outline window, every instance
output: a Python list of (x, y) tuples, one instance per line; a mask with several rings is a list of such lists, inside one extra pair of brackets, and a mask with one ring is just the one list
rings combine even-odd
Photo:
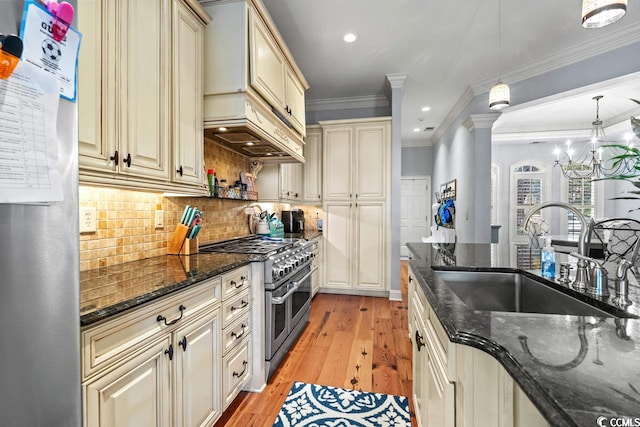
[[(602, 183), (597, 181), (593, 181), (589, 178), (566, 178), (564, 188), (565, 192), (563, 196), (564, 201), (577, 209), (588, 221), (592, 218), (597, 218), (601, 217), (602, 207)], [(578, 237), (582, 227), (581, 222), (573, 212), (567, 211), (567, 216), (566, 233), (571, 237)], [(586, 165), (579, 165), (586, 170), (592, 169)]]
[(546, 169), (543, 165), (532, 162), (523, 162), (511, 166), (511, 210), (510, 215), (511, 233), (511, 240), (523, 242), (527, 240), (527, 236), (522, 227), (524, 218), (527, 212), (535, 205), (545, 201), (546, 193), (545, 189), (546, 181)]

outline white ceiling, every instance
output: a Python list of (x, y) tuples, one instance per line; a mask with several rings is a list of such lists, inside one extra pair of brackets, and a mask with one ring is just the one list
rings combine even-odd
[[(631, 1), (626, 16), (613, 25), (599, 29), (582, 29), (580, 22), (580, 0), (501, 1), (500, 67), (498, 63), (498, 0), (263, 0), (279, 30), (310, 86), (306, 94), (309, 109), (319, 105), (344, 106), (346, 101), (358, 101), (367, 104), (385, 102), (386, 74), (407, 73), (402, 106), (402, 145), (427, 144), (433, 132), (413, 132), (413, 128), (439, 127), (463, 95), (470, 90), (476, 95), (487, 91), (499, 78), (509, 84), (640, 40), (640, 5)], [(534, 131), (542, 138), (541, 130), (561, 130), (590, 127), (595, 115), (594, 95), (604, 95), (599, 114), (607, 126), (616, 118), (640, 111), (627, 97), (640, 98), (640, 74), (630, 78), (585, 89), (520, 106), (515, 104), (505, 110), (493, 130), (504, 134), (502, 140), (517, 139), (516, 133)], [(347, 44), (341, 39), (346, 32), (356, 32), (360, 37), (355, 43)], [(422, 106), (431, 106), (430, 112), (421, 113)]]

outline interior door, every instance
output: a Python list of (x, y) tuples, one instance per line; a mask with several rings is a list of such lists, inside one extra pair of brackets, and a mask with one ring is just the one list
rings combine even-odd
[(431, 177), (403, 177), (401, 183), (401, 216), (400, 221), (401, 243), (401, 258), (409, 258), (409, 251), (406, 246), (406, 242), (417, 242), (421, 241), (421, 237), (428, 237), (431, 223), (430, 207), (431, 205)]

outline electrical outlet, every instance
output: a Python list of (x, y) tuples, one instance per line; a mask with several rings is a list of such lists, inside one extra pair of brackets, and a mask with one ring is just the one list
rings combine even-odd
[(164, 226), (164, 211), (162, 210), (156, 210), (155, 213), (155, 218), (154, 225), (156, 229), (159, 228), (163, 228)]
[(81, 207), (79, 217), (79, 229), (80, 233), (87, 233), (96, 232), (96, 216), (97, 216), (95, 207)]

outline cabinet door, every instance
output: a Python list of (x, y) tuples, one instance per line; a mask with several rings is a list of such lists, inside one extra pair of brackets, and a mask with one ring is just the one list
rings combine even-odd
[(352, 202), (332, 202), (324, 204), (325, 226), (323, 237), (325, 238), (323, 263), (325, 267), (323, 275), (324, 279), (323, 285), (328, 288), (335, 288), (348, 289), (352, 288), (351, 271), (352, 265), (351, 261), (352, 241)]
[(291, 68), (287, 65), (285, 73), (286, 105), (286, 111), (290, 122), (295, 129), (303, 136), (305, 136), (305, 123), (306, 119), (305, 110), (305, 89)]
[(221, 415), (222, 395), (221, 370), (220, 319), (220, 311), (218, 309), (174, 332), (174, 343), (176, 355), (176, 416), (175, 425), (187, 427), (212, 425), (214, 420)]
[(302, 163), (284, 163), (280, 165), (280, 198), (288, 200), (297, 201), (301, 199), (302, 175)]
[(87, 427), (158, 426), (169, 426), (171, 417), (170, 378), (170, 363), (169, 356), (165, 353), (169, 348), (171, 338), (167, 335), (127, 362), (109, 371), (105, 375), (86, 385), (84, 392), (86, 401)]
[(265, 24), (255, 11), (251, 8), (250, 13), (250, 26), (249, 30), (250, 36), (250, 44), (249, 48), (250, 52), (250, 84), (274, 107), (283, 113), (286, 104), (285, 85), (285, 61), (276, 43)]
[[(107, 81), (115, 81), (115, 67), (107, 67), (105, 61), (113, 51), (108, 51), (107, 25), (103, 25), (103, 18), (114, 6), (113, 2), (104, 2), (100, 0), (79, 0), (77, 9), (78, 27), (83, 36), (82, 45), (78, 59), (78, 88), (77, 92), (78, 114), (79, 164), (81, 169), (90, 169), (102, 171), (108, 168), (115, 171), (115, 163), (110, 161), (110, 157), (115, 154), (115, 120), (108, 120), (106, 109), (107, 101), (104, 96)], [(109, 98), (109, 107), (113, 107), (113, 99)], [(115, 113), (115, 108), (109, 110), (111, 114)]]
[(203, 175), (203, 105), (203, 28), (201, 23), (185, 5), (180, 0), (173, 0), (173, 83), (173, 124), (174, 128), (173, 139), (173, 152), (174, 164), (173, 179), (177, 182), (198, 185), (202, 183)]
[(308, 128), (306, 134), (304, 150), (305, 163), (303, 167), (303, 198), (305, 202), (314, 203), (321, 203), (322, 199), (321, 195), (322, 183), (322, 130), (318, 128)]
[(429, 427), (426, 421), (426, 381), (425, 381), (428, 362), (428, 355), (424, 344), (425, 340), (424, 331), (424, 327), (417, 311), (413, 309), (413, 312), (409, 319), (409, 330), (413, 332), (410, 335), (413, 346), (412, 356), (413, 400), (414, 409), (419, 427)]
[(324, 189), (323, 194), (324, 200), (348, 200), (352, 197), (351, 184), (351, 178), (353, 166), (352, 161), (352, 145), (353, 131), (352, 127), (347, 126), (345, 127), (334, 127), (325, 129), (323, 140), (324, 149), (323, 166), (323, 185)]
[[(120, 67), (117, 80), (110, 83), (117, 86), (113, 91), (120, 101), (118, 112), (120, 119), (120, 173), (169, 180), (168, 154), (170, 121), (169, 77), (171, 68), (170, 49), (170, 39), (167, 35), (171, 28), (169, 0), (120, 0), (119, 17), (117, 26), (120, 43), (116, 60)], [(130, 157), (131, 162), (125, 162)]]
[(370, 202), (364, 203), (356, 202), (354, 227), (356, 227), (355, 246), (356, 252), (355, 256), (357, 269), (355, 277), (357, 289), (374, 290), (385, 290), (389, 280), (385, 280), (387, 255), (386, 220), (386, 202)]
[(387, 124), (379, 124), (374, 125), (364, 125), (356, 127), (355, 133), (355, 157), (357, 164), (355, 170), (355, 182), (353, 188), (355, 194), (355, 198), (359, 200), (376, 199), (382, 199), (386, 197), (386, 190), (389, 170), (387, 165), (388, 161), (389, 143), (388, 128)]
[(454, 407), (455, 391), (454, 384), (442, 381), (440, 376), (436, 371), (437, 368), (432, 362), (430, 358), (423, 381), (426, 381), (426, 398), (423, 416), (423, 425), (427, 426), (426, 419), (429, 427), (455, 427), (455, 405)]

